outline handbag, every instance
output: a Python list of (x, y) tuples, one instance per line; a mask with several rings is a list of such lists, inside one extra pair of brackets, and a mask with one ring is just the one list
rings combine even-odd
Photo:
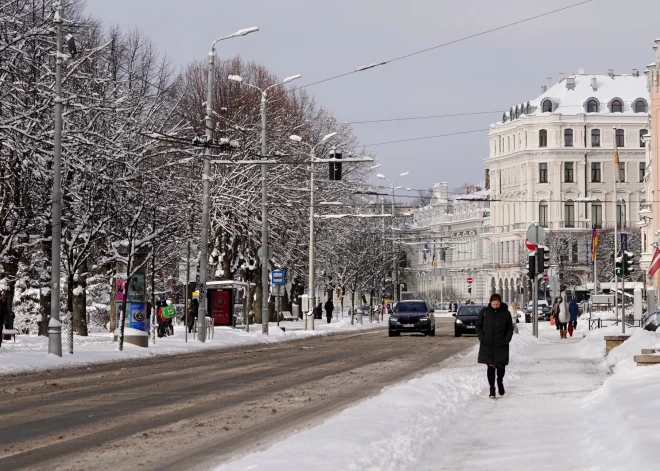
[(554, 315), (551, 315), (550, 318), (550, 325), (555, 325), (556, 322), (555, 319)]
[(571, 338), (574, 330), (573, 322), (571, 321), (568, 326), (568, 332)]

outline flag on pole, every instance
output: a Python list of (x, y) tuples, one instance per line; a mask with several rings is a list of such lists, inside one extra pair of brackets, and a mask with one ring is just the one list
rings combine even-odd
[(596, 225), (593, 225), (592, 231), (591, 250), (591, 256), (592, 266), (596, 259), (596, 251), (598, 244), (598, 237)]
[(660, 267), (660, 249), (656, 247), (653, 255), (648, 274), (652, 276), (657, 272)]
[(436, 268), (437, 264), (437, 258), (435, 252), (433, 253), (432, 262), (432, 268)]
[(619, 157), (618, 148), (616, 145), (616, 136), (615, 139), (615, 146), (614, 161), (614, 165), (615, 181), (620, 184), (620, 164)]
[(423, 249), (423, 261), (426, 262), (427, 262), (430, 251), (430, 247), (428, 243), (425, 243)]

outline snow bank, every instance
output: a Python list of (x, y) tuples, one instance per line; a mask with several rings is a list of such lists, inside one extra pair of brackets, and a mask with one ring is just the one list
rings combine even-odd
[[(150, 344), (148, 348), (139, 347), (125, 343), (123, 352), (119, 352), (112, 333), (92, 333), (86, 337), (74, 336), (74, 354), (63, 353), (62, 358), (48, 354), (48, 338), (43, 336), (29, 335), (16, 335), (16, 342), (3, 342), (0, 351), (0, 375), (18, 372), (77, 366), (106, 362), (131, 359), (148, 358), (159, 355), (173, 355), (202, 350), (219, 349), (243, 345), (267, 344), (303, 338), (328, 335), (339, 332), (357, 331), (387, 326), (389, 316), (385, 316), (384, 322), (374, 323), (365, 320), (363, 325), (351, 325), (349, 317), (328, 324), (317, 321), (314, 331), (302, 331), (302, 322), (280, 322), (286, 331), (281, 330), (274, 322), (269, 325), (269, 335), (261, 335), (261, 325), (251, 325), (251, 332), (227, 327), (215, 327), (213, 338), (208, 338), (206, 344), (195, 340), (190, 333), (186, 344), (184, 326), (175, 326), (175, 336), (158, 338), (155, 345)], [(147, 335), (146, 333), (125, 327), (125, 335)], [(51, 326), (56, 323), (61, 326), (60, 322), (50, 319)]]
[[(392, 470), (411, 469), (424, 449), (431, 447), (439, 435), (449, 430), (452, 422), (464, 412), (466, 404), (479, 395), (486, 396), (484, 367), (476, 362), (478, 346), (467, 354), (456, 358), (451, 366), (439, 371), (384, 390), (381, 394), (347, 409), (318, 426), (290, 437), (264, 451), (246, 456), (239, 460), (219, 467), (217, 471), (250, 470), (287, 471), (291, 469), (324, 470)], [(507, 372), (507, 379), (515, 380), (523, 370), (524, 356), (522, 352), (529, 346), (540, 341), (528, 335), (515, 335), (511, 345), (511, 358), (521, 358), (521, 363), (513, 362)]]
[[(584, 406), (590, 418), (589, 425), (591, 432), (588, 437), (590, 445), (587, 449), (597, 469), (655, 470), (659, 468), (657, 449), (660, 437), (660, 366), (651, 366), (637, 367), (633, 359), (633, 355), (639, 355), (642, 348), (660, 348), (660, 341), (654, 333), (635, 328), (630, 338), (620, 346), (613, 349), (605, 360), (615, 373), (607, 379), (602, 387), (587, 397)], [(597, 340), (591, 340), (601, 338), (601, 356), (604, 352), (604, 342), (601, 335), (592, 335), (582, 343), (595, 344)], [(586, 345), (584, 351), (596, 351), (592, 345)]]

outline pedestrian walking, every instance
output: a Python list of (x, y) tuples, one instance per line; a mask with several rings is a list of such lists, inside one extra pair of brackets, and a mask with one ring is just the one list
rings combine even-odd
[(323, 307), (322, 302), (321, 304), (320, 301), (315, 310), (315, 319), (322, 319), (323, 309)]
[(570, 303), (569, 306), (570, 321), (573, 328), (574, 329), (576, 329), (579, 315), (579, 307), (577, 302), (575, 298), (573, 298)]
[(191, 312), (189, 316), (188, 325), (189, 333), (193, 333), (193, 329), (196, 333), (196, 328), (198, 316), (199, 308), (199, 303), (198, 299), (193, 299), (191, 305)]
[(559, 298), (558, 315), (558, 324), (560, 332), (560, 339), (567, 339), (567, 334), (568, 324), (571, 319), (569, 311), (568, 306), (565, 301), (566, 297), (565, 291)]
[(326, 313), (327, 323), (330, 324), (332, 320), (332, 316), (334, 308), (334, 305), (331, 298), (328, 298), (328, 299), (325, 304), (325, 309)]
[(499, 396), (503, 396), (505, 392), (503, 381), (506, 366), (509, 362), (509, 344), (513, 336), (513, 324), (511, 315), (506, 304), (502, 302), (500, 295), (496, 293), (491, 295), (489, 305), (480, 311), (476, 325), (476, 330), (480, 345), (478, 357), (478, 363), (487, 365), (487, 376), (490, 389), (489, 398), (495, 399), (495, 391), (496, 373)]
[(9, 311), (6, 305), (5, 296), (4, 292), (0, 294), (0, 348), (2, 344), (2, 335), (6, 319), (8, 320), (10, 316)]

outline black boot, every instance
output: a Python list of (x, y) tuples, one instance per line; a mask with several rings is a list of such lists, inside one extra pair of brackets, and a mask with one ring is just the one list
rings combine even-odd
[(495, 368), (492, 366), (488, 365), (487, 370), (487, 375), (490, 388), (489, 398), (494, 399), (495, 399)]
[(498, 392), (500, 396), (504, 396), (505, 394), (505, 388), (504, 388), (502, 380), (498, 380), (497, 384), (498, 386)]
[(505, 374), (505, 366), (501, 366), (497, 368), (497, 378), (498, 392), (500, 396), (504, 396), (505, 394), (505, 389), (503, 385), (503, 378)]

